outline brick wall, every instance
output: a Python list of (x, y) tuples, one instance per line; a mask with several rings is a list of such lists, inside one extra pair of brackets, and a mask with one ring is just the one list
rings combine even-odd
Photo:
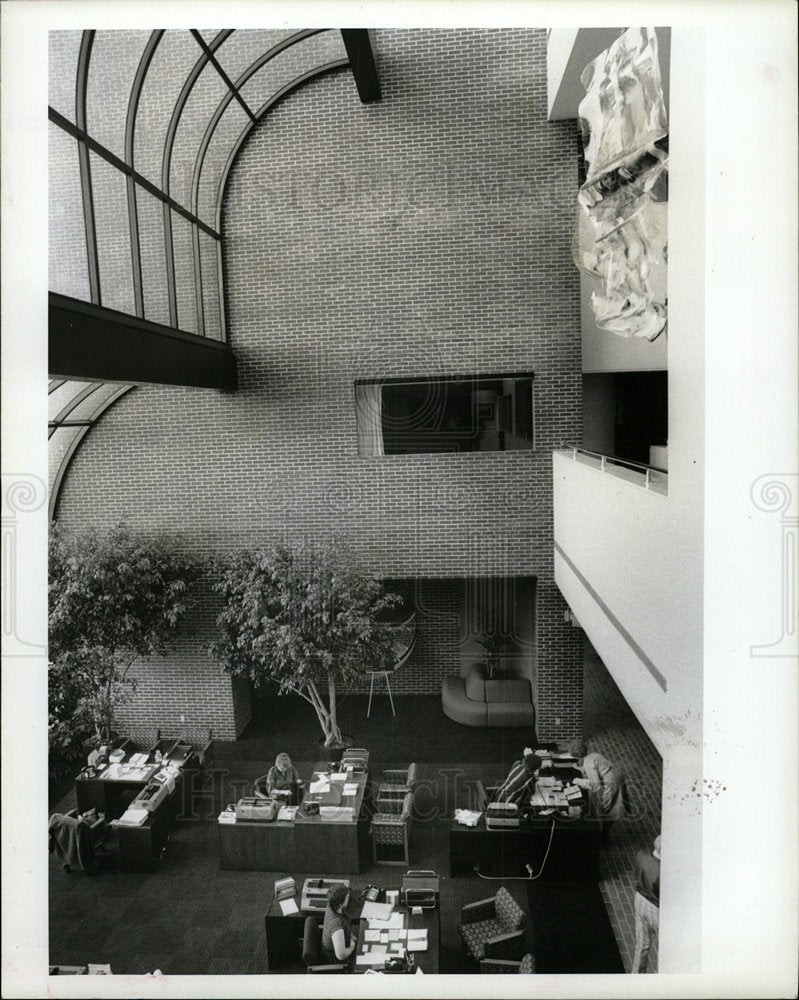
[[(416, 643), (410, 656), (391, 678), (391, 689), (394, 694), (440, 694), (443, 676), (459, 673), (462, 639), (461, 630), (462, 582), (454, 579), (419, 579), (416, 588), (416, 612), (417, 634)], [(376, 678), (374, 690), (378, 695), (386, 692), (385, 681)], [(354, 690), (367, 693), (371, 682), (367, 679)]]
[[(580, 349), (578, 276), (570, 260), (578, 137), (574, 124), (546, 122), (545, 32), (525, 30), (378, 30), (375, 37), (384, 95), (381, 103), (361, 106), (348, 71), (315, 79), (280, 103), (252, 133), (230, 175), (223, 218), (228, 334), (239, 364), (239, 390), (234, 394), (170, 387), (137, 387), (108, 411), (78, 451), (65, 481), (56, 516), (70, 526), (110, 524), (122, 517), (134, 527), (179, 529), (192, 549), (204, 554), (296, 534), (348, 533), (366, 569), (382, 576), (437, 578), (467, 576), (535, 575), (539, 580), (537, 679), (541, 738), (555, 738), (580, 726), (579, 647), (563, 617), (552, 575), (551, 449), (580, 438)], [(537, 449), (515, 452), (357, 457), (354, 379), (534, 370)], [(132, 712), (173, 713), (191, 688), (197, 712), (213, 704), (230, 735), (237, 729), (233, 707), (243, 701), (197, 652), (194, 637), (175, 656), (151, 666)], [(437, 690), (441, 674), (419, 648), (420, 667), (408, 670), (401, 690)]]

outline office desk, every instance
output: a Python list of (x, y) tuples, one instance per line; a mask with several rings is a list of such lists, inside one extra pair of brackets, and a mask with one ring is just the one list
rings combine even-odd
[[(134, 796), (144, 788), (153, 776), (161, 770), (162, 764), (152, 763), (141, 769), (136, 778), (113, 778), (108, 776), (112, 772), (112, 766), (107, 766), (92, 778), (78, 776), (75, 780), (75, 788), (78, 811), (82, 813), (93, 807), (104, 814), (109, 822), (125, 811), (119, 804), (119, 800), (124, 792), (133, 792)], [(187, 775), (197, 771), (197, 761), (195, 755), (191, 753), (181, 768), (181, 774)], [(191, 781), (181, 782), (182, 793), (181, 804), (190, 811)]]
[[(300, 911), (287, 916), (283, 915), (278, 902), (273, 899), (265, 917), (268, 969), (274, 971), (287, 964), (296, 963), (301, 960), (303, 931), (307, 914)], [(440, 938), (440, 911), (438, 907), (431, 910), (424, 910), (422, 916), (407, 915), (411, 928), (428, 928), (428, 951), (414, 953), (418, 964), (425, 973), (437, 973), (439, 968)], [(357, 945), (351, 961), (362, 950), (367, 921), (358, 919), (363, 906), (359, 899), (361, 892), (365, 886), (356, 884), (351, 887), (351, 898), (349, 913), (353, 924), (352, 931), (358, 934)], [(369, 966), (359, 966), (352, 964), (352, 971), (359, 973), (364, 973)], [(297, 905), (300, 900), (301, 881), (298, 877)], [(323, 911), (317, 915), (320, 925), (324, 916)], [(397, 909), (407, 913), (406, 908), (397, 906)], [(326, 872), (325, 877), (333, 873)]]
[[(364, 824), (358, 823), (368, 782), (368, 774), (352, 774), (351, 782), (358, 785), (357, 795), (342, 800), (342, 804), (353, 807), (353, 821), (330, 821), (317, 817), (304, 817), (298, 812), (293, 821), (218, 823), (218, 837), (221, 868), (225, 870), (286, 871), (316, 871), (323, 860), (328, 874), (345, 876), (359, 873), (359, 837), (365, 837)], [(325, 770), (326, 762), (319, 762), (314, 770)]]
[(109, 821), (125, 810), (118, 806), (118, 801), (123, 792), (132, 792), (137, 795), (160, 769), (160, 765), (153, 764), (141, 770), (141, 777), (124, 779), (115, 779), (107, 777), (108, 767), (92, 778), (78, 777), (75, 781), (75, 787), (78, 811), (82, 813), (93, 807), (104, 814)]
[(483, 814), (475, 827), (468, 827), (453, 821), (449, 830), (450, 876), (471, 873), (475, 865), (479, 865), (483, 873), (504, 871), (509, 874), (517, 868), (524, 874), (524, 866), (529, 863), (537, 876), (546, 853), (552, 833), (552, 840), (545, 866), (539, 879), (547, 881), (598, 881), (601, 825), (597, 820), (574, 819), (554, 820), (543, 818), (522, 821), (519, 829), (487, 830)]
[(175, 780), (175, 788), (149, 815), (146, 821), (138, 827), (112, 821), (112, 825), (117, 834), (120, 866), (123, 871), (154, 871), (161, 856), (166, 847), (182, 803), (183, 774), (178, 774)]
[[(431, 909), (424, 909), (420, 915), (413, 915), (408, 908), (403, 906), (397, 906), (394, 910), (403, 914), (404, 929), (427, 929), (427, 950), (413, 952), (416, 964), (426, 974), (437, 974), (439, 970), (440, 936), (440, 910), (438, 906)], [(365, 932), (368, 925), (366, 920), (362, 919), (359, 921), (358, 940), (355, 952), (355, 956), (363, 953), (365, 943)], [(368, 968), (380, 969), (380, 966), (356, 965), (352, 968), (355, 973), (365, 973)], [(392, 956), (386, 954), (387, 959)]]

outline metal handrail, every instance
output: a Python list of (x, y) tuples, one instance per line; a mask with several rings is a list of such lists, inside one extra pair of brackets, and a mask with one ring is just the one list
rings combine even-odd
[(607, 464), (610, 464), (632, 469), (643, 473), (645, 477), (645, 488), (649, 489), (652, 481), (651, 472), (657, 472), (660, 476), (668, 477), (667, 471), (656, 469), (648, 465), (612, 456), (608, 456), (583, 448), (573, 446), (568, 450), (571, 450), (573, 459), (576, 461), (578, 454), (590, 456), (600, 460), (600, 470), (605, 473)]

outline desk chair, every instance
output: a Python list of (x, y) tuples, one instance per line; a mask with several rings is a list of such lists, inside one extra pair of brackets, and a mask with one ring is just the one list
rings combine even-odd
[(49, 851), (56, 854), (66, 872), (71, 872), (73, 867), (79, 868), (90, 876), (97, 850), (104, 841), (108, 831), (105, 817), (101, 812), (93, 819), (86, 819), (79, 815), (77, 809), (73, 809), (64, 814), (54, 813), (50, 818), (48, 826), (49, 844)]
[(321, 949), (321, 929), (315, 917), (309, 916), (305, 919), (303, 939), (302, 956), (308, 974), (326, 974), (345, 973), (347, 969), (347, 963), (324, 963), (320, 961)]

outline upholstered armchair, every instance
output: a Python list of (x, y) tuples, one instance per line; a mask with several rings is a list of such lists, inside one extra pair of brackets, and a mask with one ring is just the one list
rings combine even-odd
[(383, 771), (383, 781), (379, 784), (378, 793), (378, 810), (382, 800), (391, 799), (403, 799), (406, 794), (413, 792), (417, 776), (417, 765), (414, 761), (405, 769), (391, 769)]
[(470, 955), (480, 964), (489, 959), (498, 959), (502, 965), (508, 960), (521, 961), (527, 949), (524, 930), (527, 919), (525, 911), (504, 886), (500, 886), (495, 896), (469, 904), (462, 909), (459, 932)]
[(484, 959), (480, 964), (480, 969), (481, 973), (493, 974), (534, 974), (536, 971), (534, 955), (529, 952), (519, 961), (504, 959)]
[[(412, 792), (407, 792), (402, 799), (386, 799), (378, 802), (379, 810), (372, 818), (371, 827), (372, 849), (374, 864), (403, 865), (407, 867), (409, 863), (409, 837), (412, 807)], [(400, 847), (402, 851), (402, 858), (397, 857)], [(379, 847), (385, 848), (380, 857)]]

